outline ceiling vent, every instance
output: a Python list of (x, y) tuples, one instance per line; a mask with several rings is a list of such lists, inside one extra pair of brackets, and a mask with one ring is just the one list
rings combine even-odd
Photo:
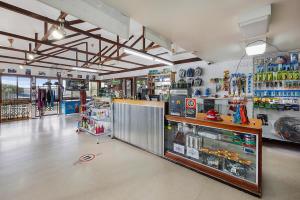
[(267, 5), (267, 6), (260, 7), (242, 14), (239, 19), (239, 27), (245, 38), (250, 38), (259, 36), (264, 35), (268, 32), (271, 15), (271, 5)]

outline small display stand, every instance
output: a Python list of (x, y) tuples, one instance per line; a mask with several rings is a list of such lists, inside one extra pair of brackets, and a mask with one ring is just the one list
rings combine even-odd
[[(111, 99), (109, 98), (102, 98), (94, 97), (91, 101), (81, 107), (85, 107), (81, 113), (81, 118), (79, 122), (78, 123), (78, 131), (85, 132), (95, 136), (111, 136), (112, 130), (112, 120)], [(97, 143), (99, 143), (99, 138), (97, 138)]]

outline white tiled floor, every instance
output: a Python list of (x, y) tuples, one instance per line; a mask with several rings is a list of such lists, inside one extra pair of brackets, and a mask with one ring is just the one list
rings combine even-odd
[[(76, 121), (74, 116), (51, 116), (40, 120), (20, 121), (0, 125), (0, 200), (35, 200), (58, 199), (87, 200), (100, 199), (111, 200), (158, 200), (163, 199), (184, 200), (217, 199), (215, 200), (236, 199), (241, 200), (258, 198), (185, 168), (116, 140), (103, 139), (100, 144), (96, 144), (96, 138), (87, 134), (75, 134)], [(296, 149), (288, 150), (272, 145), (268, 145), (263, 148), (263, 199), (278, 200), (288, 199), (295, 200), (300, 199), (300, 151)], [(92, 153), (98, 155), (93, 161), (81, 164), (75, 163), (81, 154)]]

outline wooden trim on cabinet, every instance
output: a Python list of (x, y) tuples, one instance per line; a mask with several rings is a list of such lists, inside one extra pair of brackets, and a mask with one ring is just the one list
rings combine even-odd
[(220, 171), (216, 169), (211, 168), (202, 164), (195, 162), (181, 156), (175, 154), (171, 152), (167, 151), (166, 153), (165, 151), (165, 157), (169, 160), (179, 164), (205, 174), (212, 177), (220, 180), (229, 184), (245, 190), (251, 193), (253, 193), (259, 196), (261, 196), (261, 186), (259, 182), (257, 183), (259, 184), (252, 183), (245, 180), (240, 179), (233, 176)]
[(240, 132), (249, 133), (260, 135), (262, 134), (261, 121), (256, 119), (250, 119), (250, 123), (249, 125), (245, 125), (235, 124), (230, 121), (229, 116), (221, 116), (223, 120), (224, 121), (214, 121), (206, 120), (205, 117), (206, 114), (202, 113), (198, 113), (197, 118), (188, 118), (176, 116), (168, 115), (165, 116), (166, 120), (178, 122), (191, 124), (205, 126), (223, 129)]

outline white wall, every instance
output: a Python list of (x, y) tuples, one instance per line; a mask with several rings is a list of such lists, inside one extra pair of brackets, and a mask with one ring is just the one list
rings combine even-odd
[[(236, 70), (239, 60), (230, 60), (232, 61), (227, 61), (216, 63), (209, 65), (204, 61), (200, 61), (196, 62), (177, 65), (170, 67), (172, 70), (177, 72), (181, 69), (183, 68), (184, 69), (200, 67), (203, 68), (203, 76), (202, 74), (203, 86), (199, 88), (201, 89), (203, 95), (205, 88), (208, 88), (207, 87), (211, 89), (212, 93), (215, 93), (215, 84), (211, 83), (210, 80), (212, 78), (223, 78), (223, 74), (225, 70), (229, 70), (231, 72), (229, 73), (234, 73)], [(101, 76), (100, 79), (104, 80), (106, 79), (119, 78), (137, 76), (143, 76), (148, 74), (149, 70), (150, 69), (145, 69), (147, 70), (142, 70), (123, 73), (109, 75)], [(243, 59), (239, 67), (239, 68), (238, 72), (243, 73), (248, 74), (253, 72), (253, 60), (250, 58), (247, 58)], [(217, 93), (221, 96), (222, 96), (226, 93), (222, 91), (222, 92)], [(160, 70), (168, 67), (161, 67), (160, 68), (156, 68), (154, 69)], [(176, 81), (178, 81), (179, 80), (178, 73), (176, 75)]]
[[(203, 83), (201, 87), (199, 87), (200, 91), (204, 94), (206, 88), (210, 88), (211, 92), (211, 93), (215, 94), (216, 93), (216, 89), (215, 88), (216, 84), (210, 82), (211, 77), (212, 78), (223, 78), (225, 70), (229, 70), (230, 74), (236, 72), (237, 67), (239, 60), (230, 60), (232, 61), (227, 61), (216, 63), (209, 65), (205, 62), (197, 62), (184, 64), (175, 66), (175, 70), (178, 72), (180, 69), (184, 69), (200, 67), (204, 70), (201, 77), (203, 81)], [(243, 60), (242, 61), (237, 72), (248, 74), (253, 72), (253, 63), (252, 59), (248, 58)], [(225, 96), (223, 95), (228, 93), (227, 92), (221, 91), (217, 93), (217, 94), (221, 96)], [(176, 77), (176, 81), (180, 79), (177, 72)]]

